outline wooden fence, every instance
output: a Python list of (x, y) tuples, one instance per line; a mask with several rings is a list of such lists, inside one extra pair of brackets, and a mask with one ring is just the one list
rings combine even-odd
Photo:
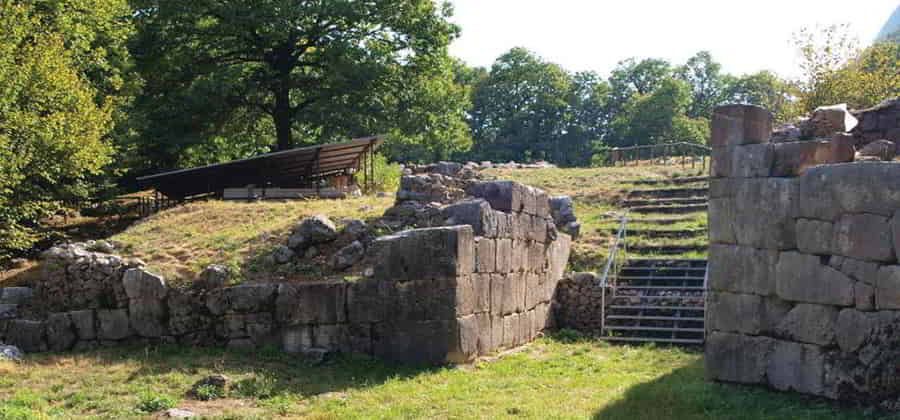
[(617, 148), (609, 149), (609, 163), (614, 166), (622, 165), (622, 166), (646, 164), (679, 164), (683, 167), (690, 165), (691, 169), (701, 166), (701, 170), (706, 171), (712, 148), (698, 144), (682, 142), (668, 143)]

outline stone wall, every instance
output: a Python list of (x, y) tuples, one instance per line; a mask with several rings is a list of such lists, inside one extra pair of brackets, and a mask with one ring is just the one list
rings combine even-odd
[(270, 345), (295, 353), (351, 352), (371, 354), (389, 361), (432, 364), (468, 362), (481, 355), (528, 343), (552, 323), (551, 304), (558, 280), (562, 278), (572, 241), (568, 235), (558, 232), (550, 213), (549, 197), (542, 191), (513, 182), (471, 182), (467, 199), (439, 208), (445, 226), (409, 230), (375, 239), (368, 250), (373, 265), (359, 281), (336, 281), (246, 284), (225, 288), (221, 281), (197, 281), (191, 289), (173, 288), (139, 263), (77, 245), (60, 246), (46, 252), (46, 277), (37, 284), (33, 304), (44, 309), (44, 317), (10, 312), (0, 322), (0, 340), (19, 347), (26, 352), (79, 349), (133, 342), (159, 342), (252, 349)]
[(555, 298), (554, 313), (557, 328), (567, 328), (590, 334), (601, 335), (603, 323), (602, 316), (604, 312), (602, 309), (603, 295), (600, 279), (595, 273), (587, 272), (572, 273), (559, 282)]
[(886, 401), (900, 396), (900, 383), (895, 370), (900, 357), (900, 270), (900, 162), (855, 162), (851, 137), (838, 132), (831, 140), (770, 144), (771, 116), (765, 109), (735, 105), (717, 108), (712, 121), (713, 160), (709, 212), (710, 239), (706, 374), (713, 380), (762, 385), (843, 400)]
[[(855, 114), (859, 122), (852, 132), (857, 140), (857, 145), (865, 145), (878, 140), (887, 140), (895, 143), (895, 145), (900, 145), (900, 98), (896, 98), (884, 101), (877, 106), (859, 111)], [(896, 151), (900, 154), (900, 150)]]

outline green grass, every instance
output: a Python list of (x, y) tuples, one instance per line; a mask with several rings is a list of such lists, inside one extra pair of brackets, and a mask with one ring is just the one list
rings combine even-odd
[[(647, 346), (614, 346), (564, 333), (557, 339), (546, 338), (500, 358), (468, 366), (432, 368), (399, 367), (360, 357), (341, 357), (314, 367), (293, 356), (274, 352), (242, 353), (210, 349), (160, 348), (105, 349), (85, 353), (30, 355), (23, 364), (0, 363), (0, 418), (139, 418), (147, 415), (147, 409), (173, 406), (190, 409), (209, 418), (269, 418), (278, 417), (328, 419), (384, 418), (440, 418), (707, 419), (870, 419), (863, 410), (839, 407), (826, 401), (748, 387), (710, 383), (704, 380), (701, 355), (694, 350)], [(188, 396), (192, 383), (214, 372), (228, 375), (235, 384), (226, 397), (200, 402)]]

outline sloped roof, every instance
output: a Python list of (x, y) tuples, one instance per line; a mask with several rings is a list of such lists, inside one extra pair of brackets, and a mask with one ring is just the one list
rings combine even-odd
[(138, 178), (139, 186), (152, 187), (171, 198), (180, 198), (220, 191), (226, 188), (237, 188), (249, 185), (294, 185), (301, 179), (317, 178), (342, 172), (351, 168), (357, 168), (362, 161), (364, 153), (374, 150), (384, 142), (381, 135), (354, 139), (348, 142), (298, 148), (265, 154), (250, 158), (193, 168), (171, 171)]

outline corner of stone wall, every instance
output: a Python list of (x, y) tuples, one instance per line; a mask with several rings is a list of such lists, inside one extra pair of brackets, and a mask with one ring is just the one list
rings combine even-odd
[(900, 355), (892, 344), (900, 341), (898, 312), (900, 308), (900, 267), (897, 262), (900, 244), (900, 164), (891, 162), (853, 162), (854, 151), (851, 137), (838, 133), (830, 140), (770, 143), (772, 115), (762, 108), (746, 105), (730, 105), (716, 108), (711, 124), (713, 155), (710, 189), (709, 229), (710, 241), (707, 314), (706, 374), (712, 380), (752, 384), (840, 399), (868, 399), (900, 394), (898, 382), (887, 380), (883, 369)]

